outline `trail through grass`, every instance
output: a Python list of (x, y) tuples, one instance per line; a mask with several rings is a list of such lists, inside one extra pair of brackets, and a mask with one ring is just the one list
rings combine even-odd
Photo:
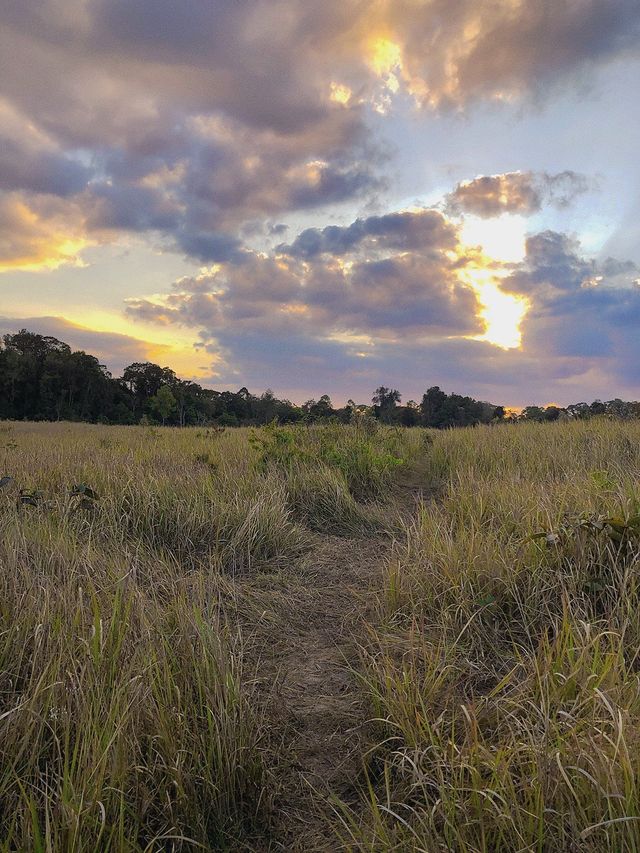
[(606, 421), (489, 427), (440, 433), (386, 428), (365, 420), (355, 426), (271, 427), (255, 430), (164, 429), (57, 424), (3, 424), (0, 446), (0, 850), (49, 851), (406, 851), (640, 851), (640, 684), (639, 680), (640, 424)]
[[(392, 500), (393, 477), (416, 454), (418, 435), (380, 428), (375, 423), (353, 428), (236, 430), (228, 431), (101, 427), (63, 424), (10, 424), (4, 429), (0, 449), (0, 835), (0, 850), (57, 851), (253, 850), (294, 848), (319, 825), (331, 769), (342, 754), (344, 729), (353, 720), (343, 698), (342, 622), (353, 607), (353, 572), (370, 573), (373, 552), (365, 536), (379, 542), (397, 522)], [(305, 736), (308, 716), (325, 695), (327, 710)], [(309, 817), (309, 829), (293, 815), (297, 811)], [(323, 755), (314, 774), (312, 754)]]

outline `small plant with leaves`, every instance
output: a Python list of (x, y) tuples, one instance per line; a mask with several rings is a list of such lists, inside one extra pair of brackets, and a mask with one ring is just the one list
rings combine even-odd
[(46, 507), (44, 492), (39, 489), (33, 489), (21, 488), (17, 497), (16, 502), (18, 509), (22, 509), (24, 507), (30, 507), (42, 509)]
[(300, 431), (293, 428), (279, 426), (275, 420), (258, 430), (252, 430), (249, 435), (249, 444), (258, 455), (258, 469), (265, 471), (271, 463), (286, 470), (296, 461), (303, 461), (308, 455), (302, 444)]
[(71, 508), (71, 512), (77, 512), (81, 510), (92, 512), (96, 511), (98, 506), (99, 496), (91, 487), (84, 483), (80, 483), (73, 486), (70, 493), (72, 503)]
[(631, 547), (640, 541), (640, 513), (635, 512), (625, 518), (624, 516), (593, 515), (584, 513), (572, 518), (568, 518), (554, 529), (536, 531), (527, 538), (531, 540), (543, 540), (549, 547), (555, 547), (574, 538), (583, 531), (595, 537), (604, 536), (621, 546)]

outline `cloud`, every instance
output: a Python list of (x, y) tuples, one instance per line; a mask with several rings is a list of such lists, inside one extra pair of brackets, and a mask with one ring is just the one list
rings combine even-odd
[(386, 0), (379, 13), (380, 26), (387, 42), (397, 46), (392, 72), (423, 105), (459, 108), (481, 98), (504, 102), (532, 95), (541, 99), (548, 98), (554, 87), (566, 81), (584, 80), (585, 74), (599, 65), (622, 55), (638, 54), (640, 30), (640, 8), (634, 0), (541, 0), (532, 3), (508, 0), (492, 3), (478, 3), (473, 0), (435, 0), (419, 5), (409, 0)]
[(482, 217), (490, 217), (499, 216), (505, 213), (529, 215), (537, 213), (546, 203), (565, 208), (577, 195), (586, 191), (588, 186), (585, 177), (568, 170), (554, 175), (544, 172), (515, 172), (486, 176), (479, 176), (471, 180), (459, 183), (445, 198), (446, 208), (453, 213), (467, 212)]
[(22, 115), (7, 101), (0, 96), (0, 189), (7, 191), (26, 191), (32, 193), (49, 194), (65, 198), (81, 192), (92, 176), (92, 170), (77, 159), (69, 155), (44, 133), (40, 131), (26, 117)]
[[(239, 232), (248, 221), (369, 196), (383, 185), (377, 169), (382, 157), (366, 130), (363, 107), (337, 104), (329, 98), (329, 83), (318, 69), (322, 62), (306, 41), (298, 46), (295, 38), (310, 16), (297, 1), (273, 10), (258, 4), (184, 2), (176, 15), (175, 4), (164, 2), (90, 2), (61, 4), (56, 0), (43, 0), (29, 8), (9, 1), (0, 13), (0, 53), (3, 57), (2, 94), (17, 131), (0, 153), (0, 189), (22, 191), (27, 202), (33, 192), (75, 197), (86, 213), (86, 228), (104, 233), (147, 232), (166, 247), (205, 262), (228, 258), (237, 245)], [(324, 25), (317, 21), (319, 39)]]
[[(385, 108), (407, 91), (425, 108), (465, 107), (480, 99), (514, 99), (551, 91), (552, 84), (639, 49), (640, 8), (635, 0), (562, 0), (533, 3), (500, 2), (380, 0), (373, 5), (354, 0), (253, 2), (185, 0), (178, 5), (169, 0), (41, 0), (31, 3), (7, 0), (0, 11), (4, 145), (0, 147), (0, 190), (22, 193), (27, 206), (35, 193), (71, 199), (82, 207), (89, 242), (94, 230), (115, 239), (120, 232), (148, 232), (155, 242), (206, 263), (232, 258), (243, 229), (256, 220), (375, 197), (383, 188), (384, 153), (369, 130), (370, 109)], [(488, 213), (520, 204), (531, 210), (549, 198), (560, 204), (579, 190), (573, 173), (535, 178), (531, 187), (517, 186), (512, 172), (505, 204), (492, 191), (465, 201)]]
[(16, 193), (0, 193), (0, 271), (22, 269), (54, 269), (64, 263), (80, 263), (79, 253), (88, 243), (85, 234), (84, 216), (77, 204), (51, 196), (28, 198)]
[(207, 352), (218, 358), (216, 383), (234, 384), (236, 378), (255, 387), (277, 384), (278, 378), (287, 377), (278, 390), (299, 399), (311, 387), (349, 396), (382, 382), (395, 384), (411, 397), (433, 384), (516, 405), (553, 399), (568, 402), (579, 398), (630, 393), (639, 377), (636, 358), (630, 362), (629, 353), (640, 353), (636, 340), (640, 317), (640, 289), (632, 284), (639, 271), (631, 261), (586, 258), (576, 238), (550, 230), (529, 236), (522, 264), (494, 265), (496, 288), (528, 298), (529, 308), (522, 322), (523, 347), (505, 351), (482, 339), (482, 307), (467, 275), (488, 260), (459, 244), (456, 226), (439, 211), (424, 209), (368, 217), (344, 226), (305, 230), (289, 244), (282, 244), (270, 255), (245, 251), (240, 262), (218, 264), (196, 276), (179, 279), (166, 297), (128, 300), (129, 316), (169, 327), (175, 324), (193, 329)]
[[(69, 344), (72, 349), (82, 350), (94, 355), (116, 375), (120, 375), (125, 367), (131, 363), (159, 357), (161, 348), (146, 341), (122, 334), (98, 331), (74, 323), (62, 317), (50, 316), (36, 316), (19, 318), (0, 316), (0, 335), (14, 333), (22, 327), (36, 333), (55, 337)], [(165, 357), (170, 358), (171, 347), (166, 346)]]
[[(289, 246), (279, 246), (271, 256), (246, 251), (232, 262), (219, 264), (212, 271), (177, 281), (171, 295), (159, 301), (129, 300), (128, 311), (132, 315), (166, 324), (174, 321), (205, 328), (214, 336), (249, 333), (302, 334), (317, 338), (345, 335), (392, 339), (401, 334), (414, 336), (481, 333), (476, 298), (472, 290), (457, 274), (464, 259), (459, 253), (456, 229), (436, 210), (421, 210), (358, 220), (345, 228), (308, 229)], [(359, 254), (365, 243), (368, 251)]]
[(439, 212), (430, 208), (419, 211), (405, 211), (359, 219), (348, 226), (328, 226), (322, 229), (310, 228), (303, 231), (291, 245), (282, 244), (277, 247), (277, 252), (306, 260), (322, 254), (341, 256), (364, 247), (369, 252), (387, 249), (428, 251), (431, 247), (438, 251), (455, 248), (457, 243), (456, 227)]
[(640, 270), (633, 261), (622, 261), (609, 257), (601, 261), (583, 256), (579, 242), (575, 237), (550, 230), (528, 236), (526, 243), (526, 257), (523, 264), (503, 283), (504, 290), (535, 297), (538, 301), (551, 302), (566, 293), (586, 291), (596, 287), (626, 293)]
[(503, 281), (503, 287), (509, 291), (527, 295), (532, 307), (525, 320), (523, 331), (523, 348), (546, 365), (557, 359), (575, 359), (606, 374), (608, 385), (600, 394), (611, 396), (621, 382), (632, 385), (640, 380), (637, 356), (640, 352), (637, 330), (640, 326), (640, 289), (635, 283), (640, 270), (634, 262), (607, 258), (600, 260), (584, 256), (579, 241), (567, 235), (548, 230), (528, 237), (526, 258), (520, 268)]
[[(471, 112), (479, 102), (501, 102), (507, 110), (553, 98), (560, 85), (589, 85), (597, 68), (620, 58), (640, 55), (640, 7), (636, 0), (543, 0), (539, 2), (451, 0), (348, 0), (255, 2), (184, 0), (5, 0), (0, 11), (0, 269), (53, 267), (78, 261), (84, 246), (133, 233), (208, 266), (205, 272), (179, 280), (165, 297), (130, 299), (128, 312), (167, 327), (182, 323), (209, 354), (224, 353), (228, 381), (246, 372), (248, 381), (269, 385), (275, 374), (289, 372), (300, 385), (324, 382), (365, 388), (384, 380), (418, 389), (434, 382), (510, 402), (528, 402), (541, 388), (561, 399), (578, 397), (582, 388), (608, 387), (637, 378), (637, 267), (626, 260), (588, 258), (573, 237), (552, 230), (529, 236), (525, 262), (509, 268), (462, 247), (452, 212), (496, 217), (505, 213), (534, 214), (547, 205), (563, 207), (589, 187), (576, 172), (514, 172), (482, 176), (456, 186), (443, 207), (354, 216), (350, 224), (292, 230), (294, 220), (327, 222), (326, 211), (343, 218), (347, 209), (382, 210), (388, 155), (371, 128), (385, 126), (373, 115), (412, 102), (426, 110)], [(481, 309), (471, 274), (475, 270), (506, 292), (528, 298), (523, 349), (504, 351), (474, 337), (482, 334)], [(258, 251), (264, 237), (283, 242), (273, 252)]]

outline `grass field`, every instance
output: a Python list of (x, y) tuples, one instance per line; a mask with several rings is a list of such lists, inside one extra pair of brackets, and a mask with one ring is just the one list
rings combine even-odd
[(0, 850), (9, 851), (408, 851), (640, 851), (640, 583), (640, 423), (603, 420), (489, 427), (442, 432), (388, 428), (366, 419), (355, 425), (225, 430), (16, 423), (0, 423), (0, 479), (0, 537)]

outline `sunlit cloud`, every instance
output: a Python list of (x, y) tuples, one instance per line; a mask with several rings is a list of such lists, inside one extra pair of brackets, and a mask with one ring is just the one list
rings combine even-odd
[(546, 172), (518, 171), (492, 175), (482, 175), (470, 180), (460, 182), (446, 198), (447, 209), (455, 213), (466, 212), (482, 218), (501, 216), (506, 213), (530, 215), (539, 212), (544, 205), (552, 205), (559, 208), (566, 207), (589, 188), (589, 183), (584, 176), (570, 170), (554, 174)]
[(120, 375), (125, 366), (133, 362), (153, 361), (177, 369), (182, 376), (195, 378), (211, 375), (213, 358), (202, 354), (194, 354), (193, 346), (176, 346), (171, 342), (158, 339), (157, 330), (153, 330), (150, 338), (137, 326), (123, 324), (117, 316), (98, 316), (94, 326), (94, 315), (90, 319), (74, 316), (72, 311), (69, 316), (0, 316), (0, 334), (12, 332), (25, 327), (36, 333), (53, 336), (68, 343), (74, 348), (93, 354), (116, 375)]
[(11, 271), (36, 271), (55, 270), (64, 265), (83, 265), (81, 252), (94, 242), (84, 234), (82, 216), (77, 207), (64, 201), (49, 198), (30, 202), (15, 192), (0, 196), (0, 273)]
[(118, 335), (125, 339), (136, 340), (144, 350), (146, 359), (169, 365), (182, 375), (194, 378), (211, 375), (213, 366), (216, 361), (215, 355), (206, 357), (196, 348), (193, 334), (174, 326), (164, 329), (159, 335), (157, 325), (141, 322), (135, 323), (128, 317), (120, 312), (90, 309), (80, 311), (68, 310), (65, 315), (65, 320), (80, 329), (98, 336), (112, 334)]
[(331, 82), (330, 91), (330, 99), (334, 102), (346, 106), (350, 101), (353, 95), (352, 90), (347, 85)]

